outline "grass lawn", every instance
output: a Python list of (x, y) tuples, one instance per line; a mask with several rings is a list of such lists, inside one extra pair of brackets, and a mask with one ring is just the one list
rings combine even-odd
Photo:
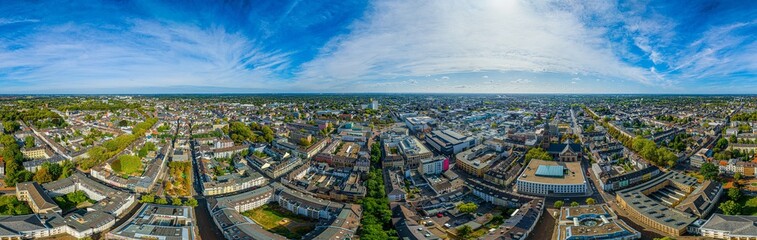
[(142, 170), (142, 163), (140, 158), (136, 156), (130, 155), (121, 155), (112, 163), (111, 168), (115, 171), (122, 174), (129, 175), (136, 173), (140, 173)]
[(265, 229), (274, 233), (281, 235), (290, 239), (298, 239), (315, 229), (315, 221), (299, 215), (290, 212), (282, 208), (276, 204), (268, 204), (258, 208), (241, 213), (257, 223)]

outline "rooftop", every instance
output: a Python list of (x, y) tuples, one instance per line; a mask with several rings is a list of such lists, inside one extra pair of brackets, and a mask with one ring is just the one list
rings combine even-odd
[[(580, 162), (561, 162), (532, 159), (523, 171), (523, 173), (519, 176), (518, 180), (532, 182), (554, 184), (578, 184), (585, 183), (585, 179)], [(561, 175), (557, 173), (562, 172)]]

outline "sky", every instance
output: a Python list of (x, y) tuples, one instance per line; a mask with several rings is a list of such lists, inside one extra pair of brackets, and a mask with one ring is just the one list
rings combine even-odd
[(31, 1), (9, 0), (0, 4), (0, 94), (103, 93), (217, 93), (340, 92), (547, 93), (602, 93), (757, 94), (757, 1), (743, 0), (704, 1), (694, 0), (640, 1), (577, 0), (545, 1), (478, 0), (462, 1), (408, 0), (234, 1)]

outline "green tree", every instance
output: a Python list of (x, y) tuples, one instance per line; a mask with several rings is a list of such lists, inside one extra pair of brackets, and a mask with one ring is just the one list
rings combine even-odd
[(182, 204), (182, 200), (180, 198), (176, 197), (175, 196), (172, 200), (172, 205), (177, 206), (181, 206)]
[(738, 182), (742, 179), (742, 174), (737, 172), (737, 173), (734, 174), (734, 179), (737, 183)]
[(16, 121), (4, 121), (3, 124), (4, 132), (8, 134), (13, 133), (18, 130), (20, 129), (20, 124)]
[(33, 148), (35, 145), (35, 138), (32, 136), (27, 136), (24, 141), (24, 144), (26, 148)]
[(252, 141), (255, 137), (254, 133), (245, 124), (241, 122), (235, 121), (236, 122), (231, 122), (228, 127), (228, 133), (230, 137), (236, 144), (240, 144), (244, 142), (245, 141)]
[(729, 215), (736, 215), (740, 214), (742, 206), (732, 200), (727, 201), (720, 204), (719, 209), (723, 211), (724, 214)]
[(702, 165), (699, 172), (703, 177), (704, 175), (705, 180), (711, 180), (715, 179), (718, 175), (719, 174), (719, 170), (717, 166), (716, 166), (712, 163), (707, 162), (707, 163), (702, 164)]
[(157, 198), (155, 201), (156, 204), (166, 205), (168, 204), (168, 200), (164, 198)]
[(732, 200), (738, 202), (738, 201), (742, 196), (742, 194), (739, 188), (733, 187), (728, 190), (728, 197)]
[(580, 205), (578, 202), (573, 201), (571, 204), (572, 207), (576, 207)]
[(558, 208), (558, 209), (562, 207), (564, 204), (564, 202), (559, 200), (554, 203), (554, 208)]
[(198, 206), (198, 202), (195, 198), (191, 198), (191, 197), (187, 199), (184, 203), (185, 206), (196, 207)]
[(299, 144), (302, 146), (308, 147), (312, 144), (310, 140), (307, 138), (300, 138), (299, 140)]
[(585, 201), (587, 205), (591, 205), (595, 204), (596, 200), (595, 202), (595, 199), (591, 198), (587, 198)]
[(467, 202), (469, 203), (463, 203), (456, 206), (458, 210), (459, 211), (463, 213), (470, 213), (475, 212), (478, 208), (478, 207), (475, 203), (471, 202)]
[(47, 168), (41, 167), (43, 168), (38, 169), (36, 173), (34, 175), (33, 180), (41, 184), (44, 183), (51, 182), (53, 179), (53, 177), (49, 172)]
[(473, 232), (472, 228), (468, 225), (464, 225), (458, 228), (457, 229), (457, 238), (460, 239), (468, 239), (472, 233)]
[(72, 161), (67, 160), (65, 161), (64, 161), (61, 167), (61, 174), (59, 178), (60, 179), (68, 178), (73, 172), (73, 171), (75, 168), (75, 167)]
[(666, 236), (662, 238), (654, 238), (654, 240), (675, 240), (677, 239), (670, 237)]
[(541, 148), (536, 147), (531, 149), (526, 153), (525, 159), (527, 163), (529, 161), (532, 159), (549, 160), (553, 160), (552, 156), (543, 149)]
[(151, 203), (155, 202), (155, 196), (152, 194), (145, 194), (147, 195), (142, 195), (140, 201), (142, 203)]

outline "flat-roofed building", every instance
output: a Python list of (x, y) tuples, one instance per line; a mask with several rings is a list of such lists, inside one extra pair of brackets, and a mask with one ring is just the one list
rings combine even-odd
[(427, 144), (428, 144), (440, 153), (446, 155), (453, 155), (459, 153), (476, 145), (476, 138), (466, 136), (451, 130), (435, 130), (426, 135), (425, 140)]
[(530, 195), (545, 196), (555, 194), (573, 194), (582, 195), (586, 193), (588, 186), (580, 162), (562, 162), (548, 161), (536, 159), (532, 159), (523, 171), (516, 181), (517, 192)]
[(574, 207), (562, 207), (560, 211), (560, 216), (558, 221), (557, 240), (571, 240), (594, 239), (608, 239), (629, 240), (641, 238), (641, 233), (627, 225), (624, 221), (618, 218), (617, 216), (607, 204), (599, 204), (597, 205), (586, 205)]
[(714, 210), (723, 190), (720, 183), (707, 180), (700, 184), (697, 179), (677, 171), (670, 171), (649, 181), (616, 192), (616, 199), (618, 206), (625, 210), (635, 221), (649, 226), (671, 236), (680, 236), (686, 233), (689, 225), (699, 217), (703, 218), (707, 216)]
[(433, 153), (426, 148), (417, 138), (408, 136), (402, 139), (399, 143), (399, 149), (401, 153), (405, 160), (405, 169), (416, 169), (420, 167), (421, 162), (425, 159), (430, 159), (433, 157)]
[(126, 222), (107, 234), (107, 239), (131, 240), (132, 239), (154, 239), (177, 240), (191, 240), (195, 239), (195, 225), (192, 207), (184, 206), (177, 206), (150, 204), (145, 204)]
[(455, 155), (456, 161), (456, 168), (458, 168), (469, 174), (479, 177), (482, 177), (490, 168), (490, 166), (500, 158), (499, 154), (490, 147), (486, 145), (479, 145), (477, 146), (459, 153)]

